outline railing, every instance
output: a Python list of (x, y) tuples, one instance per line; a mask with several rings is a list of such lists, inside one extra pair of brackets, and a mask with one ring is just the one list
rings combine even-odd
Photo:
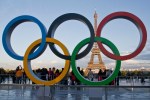
[[(117, 85), (122, 86), (144, 86), (142, 85), (146, 86), (150, 86), (150, 76), (128, 76), (124, 77), (120, 76), (122, 77), (118, 77), (114, 80), (116, 85), (118, 84), (116, 83), (120, 83)], [(25, 77), (21, 77), (20, 82), (17, 82), (16, 79), (15, 75), (10, 74), (4, 75), (0, 74), (0, 84), (19, 84), (17, 83), (22, 84), (32, 84), (32, 82), (29, 78)], [(71, 85), (71, 81), (69, 77), (68, 76), (67, 84), (70, 85)], [(98, 81), (98, 77), (96, 77), (95, 76), (94, 81)], [(57, 83), (60, 84), (62, 83)]]

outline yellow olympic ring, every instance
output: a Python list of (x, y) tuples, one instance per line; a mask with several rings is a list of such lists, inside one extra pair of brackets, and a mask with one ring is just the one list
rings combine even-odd
[[(30, 45), (27, 49), (27, 51), (25, 53), (23, 61), (24, 69), (26, 73), (26, 74), (29, 78), (30, 79), (37, 84), (42, 84), (47, 86), (56, 84), (57, 83), (61, 81), (67, 74), (70, 68), (70, 60), (66, 60), (65, 62), (65, 66), (64, 69), (60, 75), (54, 79), (50, 81), (46, 81), (42, 80), (35, 75), (31, 69), (30, 62), (30, 60), (28, 60), (28, 57), (32, 49), (37, 45), (41, 43), (41, 39), (39, 39), (37, 40)], [(70, 55), (69, 54), (69, 53), (66, 47), (59, 41), (53, 38), (46, 38), (46, 42), (48, 42), (56, 44), (61, 48), (66, 56)]]

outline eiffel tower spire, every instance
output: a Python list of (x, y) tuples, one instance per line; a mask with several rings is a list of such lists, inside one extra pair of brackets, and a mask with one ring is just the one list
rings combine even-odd
[(94, 31), (96, 36), (97, 26), (97, 22), (98, 16), (95, 10), (94, 17)]
[[(85, 71), (85, 76), (87, 76), (89, 69), (95, 70), (96, 69), (105, 69), (106, 68), (102, 60), (101, 53), (100, 49), (99, 48), (97, 43), (94, 43), (93, 47), (91, 51), (92, 52), (90, 60), (87, 67)], [(96, 37), (97, 26), (97, 22), (98, 16), (95, 10), (94, 17), (94, 29), (95, 35)], [(96, 63), (94, 63), (94, 57), (97, 56), (98, 56), (98, 62)]]

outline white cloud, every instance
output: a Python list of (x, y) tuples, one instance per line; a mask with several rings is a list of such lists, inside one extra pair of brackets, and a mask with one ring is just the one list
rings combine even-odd
[(37, 61), (38, 64), (42, 64), (42, 61)]
[(136, 64), (140, 62), (137, 60), (131, 59), (129, 60), (124, 61), (124, 63), (129, 64)]
[(55, 64), (59, 62), (55, 60), (53, 60), (49, 62), (52, 64)]

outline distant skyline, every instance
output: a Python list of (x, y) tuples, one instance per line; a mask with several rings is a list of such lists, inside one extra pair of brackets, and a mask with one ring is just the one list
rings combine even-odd
[[(15, 69), (17, 65), (22, 65), (23, 61), (19, 61), (12, 58), (7, 54), (3, 48), (2, 43), (2, 36), (4, 29), (9, 22), (14, 18), (18, 16), (24, 15), (28, 15), (33, 16), (40, 20), (46, 27), (47, 31), (48, 30), (52, 22), (58, 17), (64, 14), (69, 13), (76, 13), (80, 14), (84, 16), (94, 25), (94, 17), (93, 17), (95, 10), (98, 15), (98, 25), (102, 19), (108, 15), (114, 12), (122, 11), (129, 12), (139, 17), (143, 22), (147, 30), (147, 42), (145, 47), (143, 51), (136, 57), (126, 61), (122, 61), (122, 68), (140, 68), (144, 66), (146, 68), (150, 68), (150, 17), (149, 19), (150, 14), (148, 10), (150, 7), (150, 1), (124, 0), (125, 1), (115, 0), (87, 0), (89, 1), (83, 0), (66, 0), (62, 1), (56, 0), (52, 1), (48, 0), (30, 0), (32, 1), (24, 0), (25, 1), (19, 0), (1, 0), (0, 3), (0, 61), (0, 67), (7, 69)], [(134, 51), (138, 47), (140, 36), (137, 28), (134, 24), (127, 20), (121, 19), (117, 19), (108, 23), (104, 28), (102, 32), (102, 37), (106, 38), (114, 43), (117, 47), (122, 55), (128, 54)], [(54, 38), (62, 42), (68, 49), (71, 54), (76, 45), (81, 41), (86, 38), (90, 36), (90, 33), (87, 27), (83, 23), (74, 20), (70, 20), (61, 24), (56, 31)], [(35, 24), (30, 22), (26, 22), (16, 27), (12, 34), (11, 39), (11, 45), (15, 52), (20, 55), (24, 55), (27, 48), (30, 44), (41, 37), (40, 28)], [(38, 58), (32, 61), (32, 68), (45, 67), (49, 68), (54, 66), (62, 68), (64, 65), (65, 60), (61, 59), (56, 56), (50, 51), (49, 47), (47, 47), (46, 51)], [(108, 68), (112, 68), (116, 61), (107, 57), (102, 54), (102, 58), (104, 62)], [(77, 65), (82, 67), (86, 67), (87, 63), (88, 63), (90, 58), (90, 53), (87, 56), (77, 61)]]

